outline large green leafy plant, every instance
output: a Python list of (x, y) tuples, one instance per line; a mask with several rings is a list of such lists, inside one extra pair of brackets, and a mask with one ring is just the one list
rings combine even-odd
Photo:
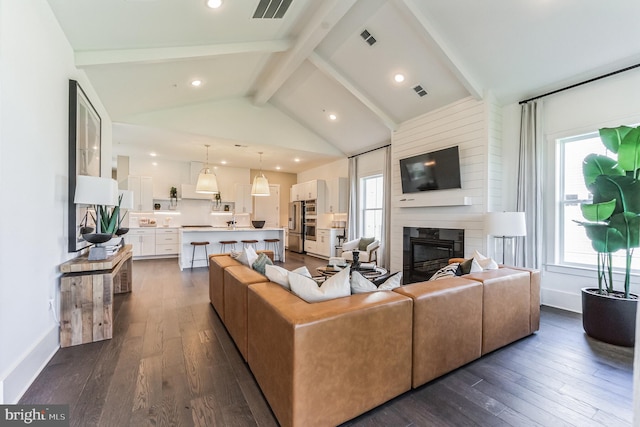
[(621, 126), (616, 128), (604, 128), (599, 131), (602, 142), (610, 152), (617, 155), (618, 159), (590, 153), (583, 161), (583, 174), (586, 186), (593, 196), (593, 203), (581, 205), (582, 213), (587, 222), (579, 222), (585, 229), (594, 249), (598, 254), (598, 281), (600, 294), (614, 294), (613, 277), (612, 254), (620, 250), (625, 250), (626, 257), (624, 287), (624, 298), (629, 298), (631, 262), (634, 248), (640, 247), (640, 182), (638, 178), (640, 167), (640, 127)]

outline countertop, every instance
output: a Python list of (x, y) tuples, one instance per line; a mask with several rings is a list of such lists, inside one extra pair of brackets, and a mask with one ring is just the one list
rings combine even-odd
[(271, 230), (282, 231), (285, 229), (281, 227), (280, 228), (268, 227), (259, 228), (249, 227), (238, 227), (234, 228), (222, 227), (191, 227), (187, 228), (181, 228), (181, 232), (219, 232), (223, 231), (228, 232), (242, 232), (253, 231), (251, 232), (260, 231), (267, 231)]

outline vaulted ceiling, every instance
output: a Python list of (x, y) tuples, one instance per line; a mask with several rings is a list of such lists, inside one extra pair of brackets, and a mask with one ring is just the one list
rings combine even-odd
[[(203, 160), (205, 143), (211, 145), (210, 158), (229, 166), (256, 167), (262, 150), (264, 169), (296, 172), (389, 143), (392, 132), (400, 123), (469, 96), (480, 99), (490, 94), (505, 104), (640, 62), (640, 26), (635, 22), (640, 14), (640, 1), (622, 0), (607, 3), (600, 0), (291, 0), (224, 0), (218, 9), (207, 8), (204, 0), (47, 0), (75, 51), (76, 65), (85, 71), (114, 123), (114, 155), (146, 156), (154, 152), (158, 159)], [(281, 18), (253, 17), (263, 4), (285, 13)], [(406, 79), (398, 84), (393, 77), (400, 72)], [(427, 95), (419, 96), (415, 87), (420, 86)], [(203, 82), (198, 88), (191, 85), (193, 79)]]

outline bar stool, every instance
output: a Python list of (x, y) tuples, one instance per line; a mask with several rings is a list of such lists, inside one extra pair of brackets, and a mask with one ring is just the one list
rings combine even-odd
[(253, 245), (254, 249), (258, 250), (256, 245), (258, 242), (258, 240), (249, 239), (247, 240), (241, 240), (242, 244), (243, 242), (243, 247), (245, 248), (250, 245)]
[(280, 239), (274, 238), (267, 238), (269, 239), (264, 239), (265, 249), (265, 250), (269, 250), (270, 245), (272, 245), (273, 246), (274, 258), (275, 261), (279, 260), (279, 245)]
[(191, 242), (191, 244), (193, 248), (192, 253), (191, 270), (193, 269), (193, 265), (195, 256), (195, 250), (197, 246), (204, 246), (205, 252), (205, 259), (208, 263), (208, 260), (207, 245), (209, 245), (209, 241), (204, 241), (200, 242)]
[(226, 241), (222, 241), (218, 242), (221, 244), (221, 253), (226, 253), (226, 246), (231, 246), (232, 250), (235, 250), (236, 248), (235, 246), (238, 242), (235, 240), (224, 240)]

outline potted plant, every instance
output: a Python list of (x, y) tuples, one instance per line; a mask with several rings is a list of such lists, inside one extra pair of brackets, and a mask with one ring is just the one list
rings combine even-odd
[(173, 186), (171, 187), (170, 188), (170, 203), (169, 207), (170, 209), (174, 209), (177, 205), (177, 188)]
[[(605, 147), (612, 153), (617, 155), (618, 159), (590, 153), (583, 161), (583, 175), (586, 186), (592, 195), (592, 203), (581, 205), (582, 214), (587, 221), (578, 223), (584, 227), (594, 249), (597, 253), (598, 279), (598, 288), (582, 288), (583, 327), (586, 333), (593, 338), (616, 345), (633, 346), (635, 342), (635, 323), (638, 301), (638, 296), (630, 293), (630, 281), (631, 263), (634, 249), (640, 246), (640, 182), (638, 178), (640, 171), (640, 127), (633, 128), (621, 126), (616, 128), (604, 128), (599, 131), (600, 137)], [(623, 290), (614, 289), (613, 264), (613, 252), (624, 251), (625, 257), (624, 280)]]

